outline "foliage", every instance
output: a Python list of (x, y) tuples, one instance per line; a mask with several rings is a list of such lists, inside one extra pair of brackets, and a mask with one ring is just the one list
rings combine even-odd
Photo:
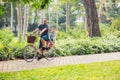
[(35, 69), (22, 71), (16, 72), (0, 72), (0, 79), (3, 80), (17, 80), (15, 79), (20, 80), (119, 80), (120, 78), (120, 61), (109, 61), (109, 62), (93, 63), (87, 64), (71, 65), (63, 66), (55, 67), (45, 68)]
[[(69, 3), (69, 13), (68, 11), (69, 15), (69, 20), (70, 26), (75, 26), (75, 22), (77, 14), (76, 14), (74, 10), (73, 9), (72, 11), (73, 7), (71, 7), (75, 5), (71, 3)], [(65, 30), (64, 27), (65, 29), (66, 16), (65, 17), (66, 13), (66, 4), (63, 4), (61, 7), (62, 11), (61, 15), (59, 17), (59, 21), (58, 22), (61, 27), (62, 25), (62, 29)]]
[(117, 18), (119, 15), (120, 11), (119, 0), (104, 0), (103, 6), (102, 9), (103, 10), (102, 13), (102, 19), (101, 17), (102, 23), (107, 23), (111, 24), (112, 19)]
[(120, 32), (120, 16), (114, 19), (113, 20), (111, 26), (111, 30), (115, 31), (113, 30), (119, 30)]
[(24, 12), (24, 7), (26, 4), (30, 6), (30, 9), (32, 6), (33, 9), (38, 10), (39, 8), (39, 10), (47, 8), (51, 1), (52, 0), (2, 0), (3, 2), (1, 6), (0, 4), (0, 27), (2, 27), (7, 24), (8, 25), (10, 25), (10, 20), (11, 16), (10, 11), (11, 13), (11, 2), (13, 5), (13, 22), (14, 20), (13, 24), (15, 27), (18, 23), (17, 22), (17, 16), (16, 18), (17, 14), (17, 9), (16, 11), (17, 7), (16, 9), (17, 4), (21, 4), (22, 5), (21, 9), (22, 11), (22, 15), (24, 13), (23, 10)]
[(113, 52), (120, 51), (120, 42), (119, 44), (120, 38), (115, 37), (117, 36), (112, 36), (110, 37), (97, 38), (93, 38), (77, 39), (69, 39), (71, 38), (67, 39), (64, 39), (60, 41), (56, 42), (57, 53), (63, 55), (63, 56), (72, 55), (78, 55), (93, 54), (100, 53)]
[(33, 1), (32, 7), (38, 9), (46, 9), (44, 8), (48, 7), (49, 3), (50, 5), (51, 0), (40, 0), (36, 1)]
[(4, 12), (4, 6), (2, 5), (0, 5), (0, 16), (2, 16)]
[(12, 49), (12, 53), (11, 54), (13, 55), (10, 55), (10, 58), (14, 58), (19, 59), (23, 58), (22, 51), (23, 53), (23, 48), (25, 47), (27, 43), (24, 41), (18, 41), (18, 38), (13, 38), (13, 41), (11, 43), (12, 47), (11, 45)]
[(36, 29), (38, 26), (38, 24), (36, 23), (32, 23), (34, 24), (29, 24), (28, 31), (32, 31)]
[[(95, 54), (101, 53), (116, 52), (120, 51), (120, 31), (114, 31), (114, 32), (110, 30), (110, 28), (105, 25), (104, 26), (102, 25), (101, 29), (102, 37), (91, 37), (93, 38), (88, 37), (86, 30), (84, 28), (78, 27), (70, 29), (68, 29), (68, 32), (59, 31), (57, 35), (56, 41), (55, 46), (56, 44), (56, 53), (62, 56), (77, 55)], [(18, 42), (16, 37), (13, 37), (12, 33), (8, 30), (10, 29), (6, 29), (3, 31), (4, 30), (0, 30), (0, 60), (10, 59), (12, 57), (18, 58), (22, 58), (22, 50), (26, 44), (27, 43), (23, 41), (19, 42)], [(37, 46), (39, 42), (39, 39), (38, 39), (37, 40)], [(38, 35), (38, 38), (39, 38), (39, 35), (37, 34), (35, 35)]]
[(11, 47), (10, 49), (9, 45), (12, 40), (12, 34), (9, 29), (5, 29), (4, 31), (2, 30), (0, 30), (0, 36), (1, 34), (0, 39), (0, 59), (2, 59), (3, 57), (3, 59), (8, 57), (11, 53)]
[(14, 58), (14, 57), (18, 58), (22, 58), (22, 53), (21, 55), (22, 51), (22, 50), (25, 45), (25, 42), (24, 44), (22, 40), (22, 42), (18, 42), (18, 39), (17, 38), (13, 38), (13, 34), (11, 33), (9, 28), (5, 29), (0, 30), (0, 36), (1, 34), (0, 39), (0, 60), (6, 60)]
[(87, 32), (83, 26), (84, 25), (80, 25), (78, 26), (75, 27), (75, 26), (72, 28), (68, 28), (68, 31), (66, 32), (62, 31), (58, 31), (57, 35), (57, 39), (62, 39), (71, 38), (76, 39), (80, 39), (81, 36), (83, 38), (88, 37)]
[[(9, 22), (7, 18), (10, 16), (10, 14), (8, 14), (10, 12), (10, 7), (9, 7), (9, 4), (6, 3), (6, 4), (3, 5), (0, 4), (0, 28), (3, 27), (3, 25), (5, 25), (8, 24)], [(5, 19), (4, 17), (6, 17)], [(6, 20), (6, 21), (5, 21)], [(6, 23), (5, 23), (6, 22)]]
[(56, 46), (57, 50), (56, 51), (57, 53), (63, 55), (63, 56), (72, 55), (76, 55), (91, 54), (102, 53), (111, 52), (115, 52), (120, 51), (120, 37), (119, 39), (120, 35), (119, 34), (120, 32), (116, 31), (117, 32), (112, 32), (109, 27), (101, 27), (101, 29), (102, 37), (98, 37), (94, 38), (96, 37), (90, 38), (88, 37), (86, 32), (83, 30), (79, 31), (81, 30), (78, 31), (77, 27), (76, 29), (69, 29), (69, 31), (67, 33), (63, 32), (59, 32), (57, 36)]

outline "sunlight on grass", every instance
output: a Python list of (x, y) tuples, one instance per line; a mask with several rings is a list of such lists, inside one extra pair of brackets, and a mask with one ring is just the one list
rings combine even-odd
[(5, 73), (7, 72), (3, 73), (0, 73), (0, 80), (120, 80), (120, 61), (111, 61), (109, 62), (94, 63), (88, 64), (72, 65), (62, 66), (58, 67), (42, 68), (30, 70), (23, 71), (17, 72)]

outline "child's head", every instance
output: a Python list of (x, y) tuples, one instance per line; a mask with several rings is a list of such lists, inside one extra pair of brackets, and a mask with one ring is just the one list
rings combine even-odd
[(49, 31), (53, 32), (56, 32), (56, 28), (53, 28)]

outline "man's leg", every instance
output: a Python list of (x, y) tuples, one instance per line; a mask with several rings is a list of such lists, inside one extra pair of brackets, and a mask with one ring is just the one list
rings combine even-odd
[(40, 39), (39, 49), (38, 50), (39, 55), (37, 60), (40, 60), (42, 57), (42, 43)]
[(38, 51), (39, 54), (42, 54), (41, 48), (39, 48)]
[(38, 52), (40, 54), (42, 54), (42, 50), (41, 52), (42, 48), (42, 43), (40, 38), (40, 40)]
[(43, 50), (45, 50), (47, 46), (47, 43), (48, 37), (49, 36), (45, 35), (41, 37), (42, 46)]
[(41, 37), (42, 48), (45, 48), (46, 46), (46, 41), (42, 38)]

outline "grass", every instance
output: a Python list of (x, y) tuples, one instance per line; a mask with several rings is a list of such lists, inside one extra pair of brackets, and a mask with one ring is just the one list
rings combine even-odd
[(30, 70), (28, 70), (17, 72), (0, 72), (0, 80), (120, 80), (120, 61), (109, 61), (109, 62), (93, 63), (88, 64), (72, 65), (62, 66), (58, 67), (42, 68)]

